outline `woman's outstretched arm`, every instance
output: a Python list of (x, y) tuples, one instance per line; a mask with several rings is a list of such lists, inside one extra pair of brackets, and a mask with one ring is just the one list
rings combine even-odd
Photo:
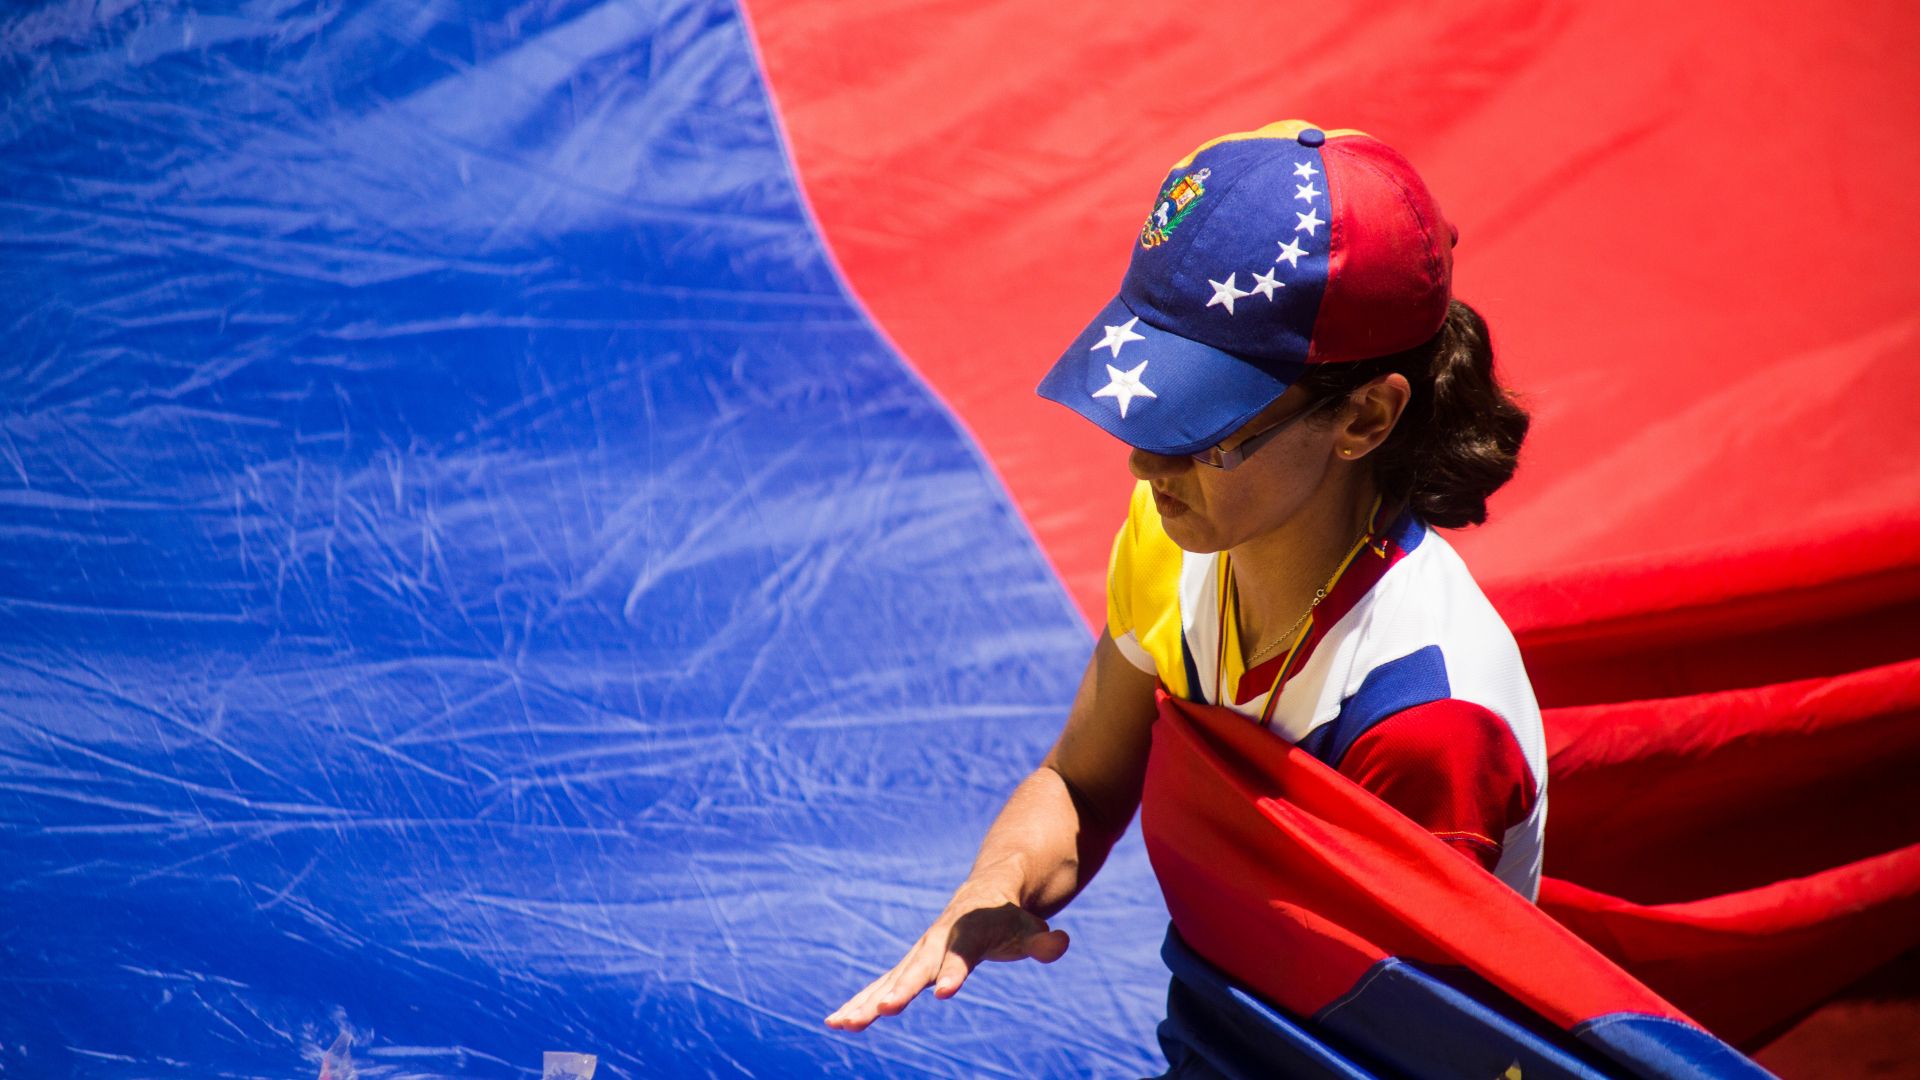
[(1020, 783), (989, 829), (969, 875), (940, 914), (902, 960), (828, 1017), (827, 1025), (847, 1031), (861, 1031), (879, 1016), (897, 1014), (930, 984), (939, 998), (952, 997), (981, 960), (1055, 960), (1068, 948), (1067, 934), (1050, 928), (1045, 920), (1065, 906), (1091, 880), (1137, 810), (1150, 745), (1156, 678), (1131, 664), (1103, 631), (1094, 650), (1063, 731), (1039, 768)]

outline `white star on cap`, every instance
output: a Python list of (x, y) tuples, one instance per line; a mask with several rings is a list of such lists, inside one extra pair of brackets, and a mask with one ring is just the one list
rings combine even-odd
[(1137, 397), (1154, 398), (1158, 396), (1140, 381), (1140, 374), (1150, 361), (1143, 362), (1129, 371), (1123, 372), (1110, 364), (1105, 365), (1110, 376), (1110, 383), (1093, 393), (1092, 397), (1112, 397), (1117, 400), (1121, 417), (1125, 419), (1131, 400)]
[(1310, 162), (1304, 162), (1294, 166), (1294, 173), (1297, 177), (1310, 180), (1312, 176), (1317, 173)]
[(1280, 243), (1281, 251), (1280, 255), (1276, 257), (1275, 262), (1286, 261), (1290, 267), (1297, 269), (1297, 259), (1309, 253), (1296, 241), (1291, 239)]
[(1105, 326), (1105, 338), (1089, 348), (1090, 352), (1104, 347), (1110, 348), (1112, 356), (1116, 359), (1123, 345), (1128, 342), (1145, 340), (1144, 336), (1134, 332), (1133, 328), (1139, 321), (1137, 315), (1124, 324)]
[(1256, 284), (1252, 292), (1263, 295), (1271, 301), (1275, 290), (1286, 286), (1277, 279), (1277, 274), (1270, 270), (1266, 274), (1255, 275)]
[(1296, 227), (1296, 232), (1304, 230), (1313, 236), (1318, 225), (1326, 223), (1318, 218), (1316, 209), (1303, 214), (1296, 212), (1299, 223)]
[(1214, 288), (1214, 296), (1207, 302), (1208, 307), (1219, 305), (1224, 306), (1230, 315), (1234, 313), (1234, 302), (1238, 299), (1252, 294), (1239, 290), (1235, 284), (1237, 273), (1229, 275), (1225, 282), (1209, 280), (1209, 284)]
[(1309, 180), (1308, 184), (1301, 185), (1296, 185), (1296, 198), (1310, 201), (1320, 193)]

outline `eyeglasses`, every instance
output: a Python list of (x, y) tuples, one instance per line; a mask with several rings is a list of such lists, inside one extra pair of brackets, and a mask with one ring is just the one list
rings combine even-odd
[(1320, 398), (1241, 442), (1231, 449), (1223, 449), (1217, 445), (1189, 456), (1198, 463), (1223, 470), (1232, 470), (1261, 447), (1300, 420), (1330, 403), (1341, 399), (1345, 395), (1333, 395)]

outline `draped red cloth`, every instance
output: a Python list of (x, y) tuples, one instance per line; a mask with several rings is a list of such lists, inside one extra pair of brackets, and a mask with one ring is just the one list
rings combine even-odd
[(1549, 752), (1548, 880), (1540, 897), (1541, 907), (1728, 1040), (1747, 1043), (1920, 941), (1920, 800), (1913, 796), (1913, 778), (1920, 773), (1920, 661), (1908, 661), (1839, 676), (1667, 699), (1549, 710), (1546, 715)]
[[(1386, 955), (1471, 970), (1562, 1029), (1617, 1011), (1691, 1019), (1733, 1043), (1749, 1042), (1920, 939), (1920, 842), (1781, 881), (1766, 837), (1706, 851), (1632, 843), (1647, 818), (1686, 801), (1683, 769), (1622, 784), (1605, 772), (1623, 744), (1606, 724), (1556, 728), (1550, 786), (1548, 844), (1566, 847), (1564, 862), (1662, 878), (1661, 858), (1683, 860), (1667, 869), (1700, 880), (1769, 879), (1766, 884), (1680, 903), (1640, 904), (1558, 878), (1545, 879), (1537, 907), (1333, 769), (1227, 709), (1162, 696), (1142, 808), (1142, 827), (1175, 924), (1195, 951), (1280, 1006), (1309, 1017), (1350, 990)], [(1771, 755), (1781, 770), (1844, 746), (1875, 711), (1857, 700), (1836, 703), (1823, 723), (1787, 742), (1755, 736), (1754, 724), (1703, 722), (1683, 751), (1692, 768)], [(1920, 700), (1920, 663), (1898, 677), (1909, 705)], [(1803, 809), (1788, 802), (1776, 806), (1784, 822)]]

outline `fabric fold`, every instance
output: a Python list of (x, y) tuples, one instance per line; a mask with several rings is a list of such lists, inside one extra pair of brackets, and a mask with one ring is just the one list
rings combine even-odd
[[(1603, 1062), (1600, 1073), (1650, 1077), (1766, 1075), (1727, 1044), (1765, 1033), (1907, 945), (1920, 916), (1920, 844), (1736, 892), (1665, 904), (1639, 903), (1567, 881), (1548, 879), (1537, 907), (1362, 789), (1305, 753), (1227, 710), (1161, 696), (1142, 809), (1143, 832), (1180, 940), (1226, 978), (1363, 1068), (1394, 1070), (1405, 1066), (1395, 1035), (1437, 1009), (1453, 1018), (1423, 1039), (1450, 1041), (1441, 1075), (1499, 1075), (1508, 1063), (1491, 1059), (1521, 1044), (1502, 1024), (1540, 1033), (1572, 1061)], [(1840, 687), (1825, 730), (1846, 733), (1855, 721), (1884, 714), (1885, 696), (1870, 690), (1893, 671)], [(1557, 745), (1570, 762), (1601, 762), (1609, 756), (1605, 725), (1568, 725)], [(1548, 851), (1562, 825), (1578, 833), (1580, 815), (1603, 812), (1577, 795), (1549, 815)], [(1768, 688), (1776, 702), (1798, 699), (1806, 687)]]

